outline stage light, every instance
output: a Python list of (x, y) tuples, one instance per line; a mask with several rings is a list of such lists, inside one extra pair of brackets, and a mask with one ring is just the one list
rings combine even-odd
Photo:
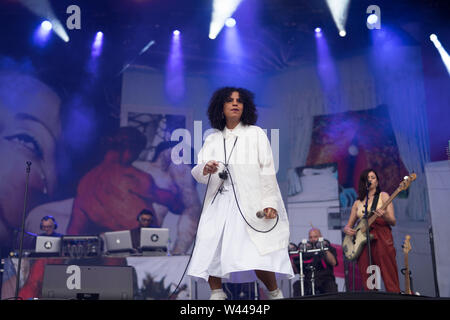
[(433, 42), (435, 42), (437, 40), (437, 36), (435, 34), (431, 34), (430, 36), (430, 40)]
[(370, 25), (375, 25), (378, 21), (378, 16), (375, 14), (370, 14), (367, 18), (367, 23)]
[(93, 57), (97, 57), (101, 54), (103, 41), (103, 34), (100, 30), (98, 33), (97, 31), (91, 50), (91, 54)]
[(34, 33), (33, 39), (35, 44), (43, 48), (48, 41), (50, 37), (52, 26), (51, 22), (47, 20), (44, 20), (39, 26)]
[(235, 26), (236, 24), (236, 20), (233, 18), (232, 17), (228, 18), (225, 22), (225, 25), (230, 28)]
[(52, 27), (50, 29), (54, 31), (64, 42), (69, 42), (69, 37), (59, 19), (55, 15), (49, 0), (32, 1), (26, 0), (20, 0), (20, 2), (32, 12), (36, 15), (43, 18), (47, 20), (48, 23), (45, 23), (43, 27), (48, 29), (50, 23)]
[(341, 106), (341, 102), (336, 101), (332, 101), (336, 93), (339, 92), (339, 79), (335, 61), (329, 49), (326, 37), (327, 36), (321, 33), (316, 33), (315, 42), (316, 43), (317, 65), (316, 64), (318, 78), (319, 78), (322, 91), (326, 100), (326, 104), (329, 106), (329, 110), (338, 111)]
[(166, 66), (165, 89), (166, 94), (170, 102), (175, 104), (179, 103), (183, 100), (185, 92), (184, 69), (183, 57), (182, 48), (182, 37), (179, 35), (181, 34), (179, 30), (174, 30), (171, 39), (171, 45), (169, 54)]
[(320, 27), (316, 27), (314, 31), (315, 31), (315, 37), (317, 38), (322, 37), (322, 29)]
[(50, 31), (52, 28), (52, 23), (50, 21), (46, 20), (42, 22), (41, 25), (42, 29), (46, 31)]
[(326, 0), (326, 2), (332, 15), (334, 21), (339, 32), (341, 37), (345, 36), (346, 35), (341, 35), (341, 33), (345, 32), (345, 26), (347, 18), (350, 0)]
[(213, 8), (209, 31), (209, 39), (215, 39), (225, 24), (225, 21), (232, 16), (235, 11), (242, 0), (230, 0), (226, 1), (220, 0), (214, 0), (213, 4)]
[(341, 30), (339, 33), (339, 34), (341, 37), (345, 37), (346, 35), (346, 31), (345, 30)]
[(433, 43), (437, 49), (446, 68), (450, 76), (450, 57), (449, 55), (440, 42), (436, 34), (431, 34), (430, 37), (430, 39)]

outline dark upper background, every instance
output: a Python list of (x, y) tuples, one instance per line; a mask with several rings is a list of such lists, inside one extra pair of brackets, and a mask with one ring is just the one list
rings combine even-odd
[[(32, 44), (32, 34), (42, 20), (28, 10), (17, 0), (0, 0), (0, 34), (1, 44), (0, 55), (22, 60), (29, 59), (38, 67), (44, 66), (53, 79), (69, 93), (79, 91), (90, 75), (86, 70), (86, 63), (89, 59), (93, 37), (99, 29), (106, 35), (95, 85), (98, 94), (89, 98), (96, 104), (96, 112), (107, 114), (112, 123), (118, 123), (120, 106), (121, 72), (124, 65), (131, 62), (147, 66), (161, 72), (165, 72), (172, 30), (177, 29), (182, 31), (185, 74), (208, 75), (234, 66), (217, 54), (219, 42), (208, 39), (208, 32), (213, 0), (66, 0), (50, 1), (55, 14), (64, 25), (69, 15), (65, 12), (68, 5), (77, 4), (81, 9), (81, 30), (67, 30), (70, 40), (67, 44), (54, 34), (45, 48), (38, 48)], [(243, 0), (234, 16), (237, 20), (240, 38), (246, 49), (243, 54), (241, 70), (255, 75), (275, 73), (293, 66), (315, 63), (315, 41), (313, 36), (314, 28), (320, 25), (326, 34), (331, 53), (337, 59), (356, 54), (371, 45), (369, 31), (366, 27), (366, 8), (372, 4), (380, 5), (382, 25), (388, 25), (401, 35), (404, 44), (422, 47), (427, 102), (431, 155), (431, 161), (447, 159), (442, 146), (449, 138), (447, 127), (450, 120), (450, 85), (449, 76), (439, 55), (429, 39), (430, 33), (436, 33), (444, 47), (450, 50), (450, 27), (450, 0), (351, 0), (346, 27), (347, 35), (344, 39), (339, 36), (325, 0)], [(151, 39), (156, 42), (147, 52), (139, 56), (141, 50)], [(436, 81), (440, 84), (438, 89), (433, 88)]]

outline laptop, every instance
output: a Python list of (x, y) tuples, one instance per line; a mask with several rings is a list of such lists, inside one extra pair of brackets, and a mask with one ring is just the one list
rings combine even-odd
[(123, 230), (125, 231), (120, 231), (106, 232), (104, 233), (106, 245), (106, 249), (107, 253), (131, 252), (133, 251), (133, 249), (130, 230)]
[(167, 251), (167, 247), (169, 238), (169, 228), (141, 228), (140, 246), (142, 250)]
[(36, 239), (35, 253), (39, 255), (39, 254), (46, 255), (58, 255), (60, 254), (61, 244), (61, 238), (59, 237), (41, 236), (37, 236)]

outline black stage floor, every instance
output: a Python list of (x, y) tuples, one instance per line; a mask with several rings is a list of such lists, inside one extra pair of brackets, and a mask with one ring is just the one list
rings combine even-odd
[(450, 301), (450, 297), (441, 298), (435, 297), (416, 295), (411, 295), (401, 294), (382, 292), (341, 292), (343, 293), (327, 294), (320, 294), (313, 296), (309, 296), (289, 298), (283, 300), (417, 300), (446, 300)]

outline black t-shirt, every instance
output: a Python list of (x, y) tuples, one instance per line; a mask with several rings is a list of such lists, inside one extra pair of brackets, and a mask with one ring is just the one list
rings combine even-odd
[(46, 233), (42, 233), (38, 235), (41, 236), (55, 237), (61, 237), (64, 235), (56, 232), (51, 233), (53, 234), (47, 235)]
[[(314, 267), (314, 273), (315, 277), (334, 277), (334, 266), (330, 265), (325, 257), (326, 252), (322, 251), (311, 253), (303, 253), (303, 271), (306, 278), (311, 278), (312, 274), (312, 269), (309, 267)], [(328, 249), (334, 257), (336, 261), (336, 266), (338, 265), (337, 254), (336, 249), (331, 245), (329, 241), (325, 239), (324, 242), (324, 247), (328, 247)], [(299, 258), (295, 258), (294, 262), (298, 267), (299, 263)]]

